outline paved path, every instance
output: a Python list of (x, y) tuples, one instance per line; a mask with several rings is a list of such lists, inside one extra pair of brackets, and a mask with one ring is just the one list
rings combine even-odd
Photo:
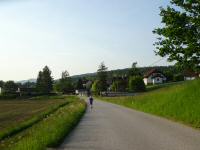
[(168, 120), (132, 110), (116, 105), (99, 101), (95, 101), (95, 105), (93, 110), (88, 109), (85, 115), (80, 123), (77, 127), (64, 142), (58, 150), (200, 150), (200, 131), (190, 128), (180, 124), (169, 121)]

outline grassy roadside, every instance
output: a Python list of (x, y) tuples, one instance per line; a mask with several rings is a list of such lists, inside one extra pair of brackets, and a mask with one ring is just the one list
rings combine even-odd
[(0, 149), (9, 150), (42, 150), (47, 148), (48, 147), (53, 147), (58, 145), (63, 139), (72, 129), (78, 122), (84, 113), (85, 111), (86, 105), (84, 101), (80, 101), (77, 97), (69, 97), (72, 101), (68, 104), (62, 107), (61, 107), (53, 113), (48, 116), (47, 115), (44, 119), (23, 131), (19, 133), (14, 136), (3, 141), (2, 142), (1, 140)]
[(191, 126), (196, 128), (200, 128), (200, 80), (195, 80), (193, 81), (182, 83), (179, 85), (173, 85), (169, 86), (149, 92), (137, 96), (129, 97), (123, 97), (105, 98), (101, 98), (101, 100), (125, 106), (134, 109), (149, 113), (163, 117), (183, 123)]
[(27, 128), (40, 121), (47, 116), (52, 113), (59, 109), (59, 108), (64, 106), (71, 102), (67, 100), (62, 97), (51, 97), (51, 100), (49, 100), (49, 97), (37, 97), (37, 98), (30, 100), (10, 100), (0, 101), (1, 106), (0, 107), (1, 108), (0, 113), (1, 111), (0, 117), (0, 121), (1, 125), (0, 130), (1, 128), (0, 136), (0, 140), (2, 140), (7, 137), (11, 136), (18, 133)]

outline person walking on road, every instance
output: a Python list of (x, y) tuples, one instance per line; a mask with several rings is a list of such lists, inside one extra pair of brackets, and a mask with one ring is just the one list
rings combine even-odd
[(89, 97), (90, 108), (92, 109), (93, 107), (93, 102), (94, 100), (92, 96)]

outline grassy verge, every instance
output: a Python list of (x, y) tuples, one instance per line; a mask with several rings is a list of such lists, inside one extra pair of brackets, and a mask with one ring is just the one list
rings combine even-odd
[[(1, 142), (1, 146), (0, 148), (4, 149), (15, 150), (42, 150), (47, 148), (48, 147), (54, 147), (58, 145), (63, 139), (73, 128), (78, 122), (84, 113), (86, 106), (85, 102), (77, 100), (77, 97), (76, 100), (71, 101), (69, 104), (62, 107), (41, 121), (29, 128), (9, 139)], [(73, 99), (75, 98), (70, 98)]]
[(149, 113), (160, 116), (165, 117), (172, 120), (178, 121), (196, 128), (200, 128), (200, 80), (193, 80), (195, 81), (191, 81), (183, 83), (179, 85), (173, 85), (169, 86), (149, 92), (137, 96), (129, 97), (125, 97), (105, 98), (101, 98), (102, 100), (113, 103), (125, 106), (131, 108)]
[(1, 128), (0, 136), (0, 140), (2, 140), (7, 137), (11, 136), (27, 128), (40, 121), (47, 116), (65, 105), (66, 105), (70, 102), (68, 101), (62, 97), (52, 97), (52, 99), (47, 101), (47, 97), (40, 97), (42, 98), (37, 98), (37, 102), (36, 99), (28, 100), (4, 100), (6, 101), (1, 100), (0, 103), (0, 114), (0, 121), (1, 125), (0, 130)]

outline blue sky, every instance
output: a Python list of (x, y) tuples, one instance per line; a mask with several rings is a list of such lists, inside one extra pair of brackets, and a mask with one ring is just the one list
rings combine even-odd
[[(68, 70), (71, 75), (86, 73), (96, 71), (99, 64), (103, 61), (110, 70), (114, 69), (130, 67), (133, 61), (137, 61), (139, 66), (148, 66), (161, 58), (154, 54), (155, 47), (153, 45), (156, 39), (155, 35), (152, 34), (152, 30), (156, 27), (160, 26), (161, 19), (159, 15), (159, 7), (168, 5), (169, 0), (155, 0), (151, 1), (147, 0), (0, 0), (0, 62), (0, 80), (20, 80), (32, 78), (36, 78), (38, 71), (42, 69), (45, 65), (49, 66), (53, 73), (53, 78), (59, 78), (62, 71)], [(162, 60), (156, 65), (167, 65), (166, 60)]]

